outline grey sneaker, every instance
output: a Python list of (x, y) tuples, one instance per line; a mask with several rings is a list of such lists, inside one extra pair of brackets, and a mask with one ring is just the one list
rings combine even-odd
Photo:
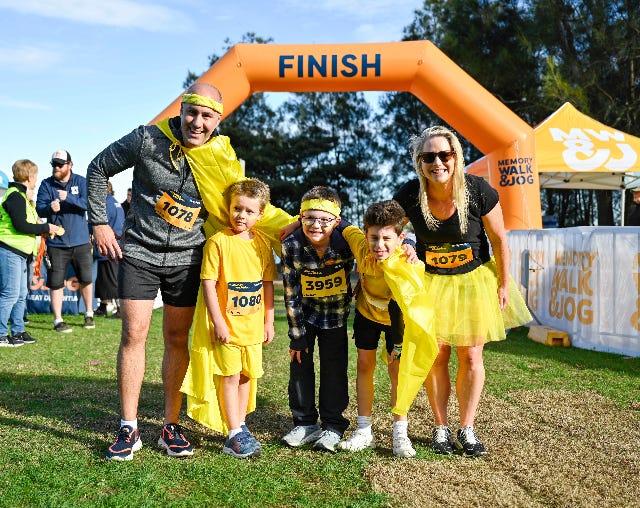
[(434, 428), (432, 440), (429, 447), (436, 453), (445, 455), (449, 455), (453, 453), (453, 446), (452, 433), (449, 427), (445, 425), (439, 425)]
[(373, 434), (369, 427), (369, 430), (359, 429), (355, 429), (348, 438), (342, 441), (338, 445), (338, 447), (343, 450), (354, 451), (361, 451), (366, 449), (375, 447), (375, 440)]
[(289, 446), (296, 447), (309, 443), (314, 442), (320, 437), (322, 431), (319, 425), (315, 424), (316, 425), (301, 426), (297, 426), (282, 438), (285, 443)]
[(415, 457), (416, 453), (408, 436), (404, 435), (400, 435), (396, 436), (394, 434), (393, 441), (393, 452), (394, 456), (402, 458), (406, 458)]
[(54, 329), (56, 332), (63, 333), (68, 333), (72, 332), (72, 329), (63, 321), (62, 321), (57, 324), (54, 324)]
[(261, 451), (262, 447), (260, 442), (255, 437), (251, 432), (245, 424), (241, 425), (241, 429), (249, 435), (254, 441), (254, 443), (258, 449), (259, 450)]
[(93, 329), (95, 328), (95, 324), (93, 316), (86, 316), (84, 322), (84, 328), (87, 329)]
[(11, 347), (11, 344), (9, 343), (8, 336), (0, 336), (0, 347)]
[(336, 453), (336, 446), (339, 442), (341, 438), (339, 434), (333, 431), (329, 430), (323, 430), (320, 436), (315, 442), (313, 448), (317, 450), (330, 452), (331, 453)]
[(487, 454), (486, 450), (482, 442), (478, 439), (473, 426), (465, 426), (457, 430), (457, 437), (458, 447), (462, 450), (464, 457), (477, 457)]

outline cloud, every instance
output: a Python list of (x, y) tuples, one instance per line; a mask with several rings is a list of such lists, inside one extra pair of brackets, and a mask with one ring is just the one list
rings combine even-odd
[(41, 71), (50, 67), (60, 60), (60, 56), (58, 53), (45, 49), (27, 46), (15, 48), (4, 48), (0, 47), (0, 65), (7, 74), (11, 71)]
[(10, 109), (30, 110), (43, 111), (49, 111), (53, 109), (49, 106), (39, 103), (27, 101), (22, 101), (2, 96), (0, 96), (0, 107)]
[(134, 28), (152, 32), (184, 32), (194, 27), (190, 18), (179, 10), (159, 5), (139, 2), (135, 0), (108, 0), (104, 1), (88, 0), (0, 0), (0, 8), (10, 9), (23, 14), (34, 15), (58, 19), (63, 19), (87, 24), (113, 26), (124, 28)]
[[(317, 8), (333, 13), (344, 14), (351, 16), (356, 20), (361, 20), (365, 19), (370, 20), (378, 18), (382, 20), (389, 16), (395, 16), (397, 13), (405, 11), (411, 13), (420, 6), (420, 1), (412, 0), (318, 0), (312, 4)], [(290, 5), (302, 8), (309, 8), (309, 4), (308, 0), (286, 0)]]

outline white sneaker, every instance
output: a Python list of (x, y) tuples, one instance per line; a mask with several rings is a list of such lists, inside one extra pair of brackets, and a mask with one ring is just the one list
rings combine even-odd
[(282, 438), (286, 444), (292, 447), (297, 447), (308, 443), (315, 442), (321, 435), (322, 431), (319, 425), (315, 424), (316, 425), (302, 426), (297, 426)]
[(417, 454), (409, 438), (405, 435), (400, 435), (398, 436), (394, 436), (393, 441), (393, 452), (394, 456), (404, 458), (408, 458), (413, 457)]
[(375, 447), (374, 435), (369, 429), (369, 431), (362, 429), (355, 429), (347, 439), (339, 442), (338, 447), (343, 450), (356, 451), (361, 451), (366, 449)]
[(313, 448), (317, 450), (326, 451), (332, 453), (336, 453), (336, 446), (339, 442), (341, 438), (339, 434), (333, 431), (329, 430), (324, 430), (314, 444)]

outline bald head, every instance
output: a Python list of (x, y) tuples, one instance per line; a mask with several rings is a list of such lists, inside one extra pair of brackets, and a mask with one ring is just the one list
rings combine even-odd
[(185, 92), (187, 94), (195, 94), (210, 98), (216, 100), (214, 101), (222, 102), (222, 98), (221, 93), (216, 87), (210, 84), (202, 82), (198, 82), (191, 85)]

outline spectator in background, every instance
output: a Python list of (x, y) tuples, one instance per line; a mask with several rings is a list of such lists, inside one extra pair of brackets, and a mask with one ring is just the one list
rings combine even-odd
[(42, 182), (38, 191), (36, 206), (39, 215), (49, 222), (63, 227), (66, 235), (47, 238), (47, 251), (52, 264), (47, 276), (47, 285), (50, 290), (52, 311), (54, 316), (54, 328), (56, 332), (67, 333), (73, 331), (62, 319), (63, 290), (65, 278), (70, 264), (72, 265), (81, 287), (81, 292), (86, 308), (84, 328), (90, 329), (95, 327), (93, 316), (92, 251), (86, 214), (87, 206), (87, 187), (85, 178), (72, 172), (73, 165), (70, 154), (64, 150), (58, 150), (52, 154), (51, 165), (54, 173)]
[[(38, 252), (40, 240), (39, 235), (48, 233), (53, 235), (64, 232), (59, 226), (52, 224), (39, 224), (37, 212), (32, 202), (38, 171), (37, 166), (30, 160), (22, 159), (15, 162), (12, 168), (14, 182), (10, 183), (6, 192), (0, 202), (0, 347), (15, 347), (36, 342), (24, 329), (24, 320), (27, 292), (27, 260)], [(12, 329), (9, 336), (9, 325)]]
[(127, 196), (126, 200), (121, 203), (121, 206), (124, 212), (124, 214), (125, 218), (127, 214), (128, 214), (132, 197), (132, 188), (128, 188), (127, 191)]
[(625, 222), (625, 226), (640, 226), (640, 187), (638, 188), (632, 189), (633, 201), (627, 218)]
[[(96, 245), (94, 249), (94, 258), (97, 262), (97, 275), (95, 285), (95, 295), (100, 301), (99, 307), (94, 311), (94, 315), (99, 316), (108, 316), (108, 304), (112, 301), (116, 301), (116, 311), (110, 316), (113, 318), (120, 318), (119, 307), (119, 303), (117, 299), (117, 281), (118, 263), (113, 259), (101, 255)], [(121, 205), (115, 198), (112, 183), (107, 181), (106, 209), (109, 225), (113, 231), (116, 239), (120, 239), (122, 235), (125, 214)]]

